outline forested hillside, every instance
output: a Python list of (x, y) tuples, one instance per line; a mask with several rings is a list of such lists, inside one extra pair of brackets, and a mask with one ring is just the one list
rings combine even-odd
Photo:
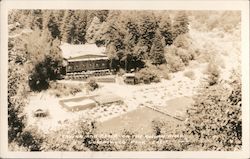
[(172, 19), (166, 12), (140, 11), (96, 11), (68, 10), (66, 11), (62, 10), (58, 11), (40, 10), (29, 11), (27, 10), (21, 10), (10, 13), (9, 18), (9, 24), (14, 24), (18, 21), (20, 28), (29, 28), (38, 32), (42, 32), (43, 35), (46, 30), (50, 33), (46, 36), (52, 40), (57, 39), (64, 42), (75, 44), (95, 43), (99, 46), (104, 44), (107, 48), (106, 51), (112, 62), (111, 63), (112, 67), (116, 69), (122, 68), (128, 70), (135, 68), (143, 68), (146, 60), (154, 64), (161, 64), (166, 63), (164, 56), (164, 46), (171, 45), (177, 36), (188, 32), (188, 28), (189, 22), (188, 17), (185, 12), (176, 13)]

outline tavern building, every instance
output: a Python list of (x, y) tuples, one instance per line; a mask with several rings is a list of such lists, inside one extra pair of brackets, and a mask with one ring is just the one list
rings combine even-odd
[(110, 74), (109, 67), (109, 60), (106, 54), (105, 53), (105, 47), (98, 47), (94, 44), (74, 45), (69, 44), (67, 43), (63, 43), (60, 47), (62, 51), (62, 53), (64, 60), (65, 72), (66, 76), (79, 75), (91, 75), (89, 74), (99, 75)]

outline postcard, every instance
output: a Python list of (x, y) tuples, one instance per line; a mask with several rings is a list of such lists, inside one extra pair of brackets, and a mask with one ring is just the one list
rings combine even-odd
[(37, 1), (12, 0), (1, 2), (1, 114), (1, 137), (0, 156), (4, 158), (249, 158), (249, 1), (164, 1), (158, 0), (132, 1), (128, 0), (120, 1), (103, 0), (87, 1)]

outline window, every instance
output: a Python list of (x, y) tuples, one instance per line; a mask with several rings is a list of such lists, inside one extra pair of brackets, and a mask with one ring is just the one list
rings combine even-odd
[(78, 70), (79, 68), (80, 67), (76, 64), (74, 67), (75, 70)]
[(72, 66), (68, 66), (68, 70), (71, 71), (72, 70)]

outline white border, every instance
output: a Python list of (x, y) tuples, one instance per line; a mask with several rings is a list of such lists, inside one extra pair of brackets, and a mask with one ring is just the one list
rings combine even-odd
[[(0, 121), (1, 129), (0, 157), (9, 158), (70, 158), (119, 158), (165, 158), (216, 158), (220, 157), (227, 158), (249, 158), (249, 83), (249, 2), (241, 0), (235, 1), (183, 1), (143, 0), (136, 1), (126, 0), (114, 1), (110, 0), (74, 1), (61, 1), (57, 0), (51, 1), (46, 0), (40, 1), (7, 0), (1, 2), (1, 54), (0, 58), (1, 70), (0, 75), (1, 85), (0, 89), (1, 115)], [(117, 9), (130, 10), (134, 9), (147, 10), (241, 10), (242, 16), (242, 26), (241, 30), (242, 40), (242, 60), (243, 102), (243, 146), (242, 151), (236, 152), (202, 152), (198, 151), (194, 152), (189, 152), (185, 151), (181, 152), (8, 152), (7, 149), (7, 79), (7, 54), (7, 47), (8, 35), (7, 20), (8, 10), (12, 9)]]

